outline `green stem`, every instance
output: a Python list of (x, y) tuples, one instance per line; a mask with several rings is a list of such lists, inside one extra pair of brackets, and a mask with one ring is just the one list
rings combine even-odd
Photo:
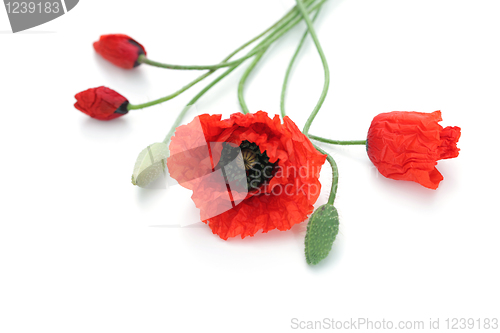
[[(288, 83), (290, 73), (296, 59), (305, 41), (308, 34), (308, 30), (306, 30), (301, 39), (294, 54), (291, 59), (285, 74), (285, 76), (282, 87), (280, 102), (280, 107), (282, 119), (286, 116), (285, 105), (285, 100)], [(316, 19), (319, 13), (321, 8), (319, 8), (316, 12), (314, 18), (313, 16), (313, 23)]]
[(314, 140), (326, 143), (338, 145), (366, 145), (366, 140), (352, 140), (348, 141), (332, 140), (324, 138), (309, 134), (308, 137)]
[(132, 104), (128, 104), (128, 110), (132, 110), (141, 109), (156, 105), (167, 101), (172, 99), (176, 97), (193, 86), (197, 83), (201, 81), (216, 71), (210, 71), (198, 77), (177, 91), (172, 94), (166, 96), (146, 103), (134, 105)]
[(310, 127), (314, 119), (322, 105), (326, 97), (328, 90), (330, 78), (329, 70), (326, 58), (323, 51), (313, 26), (313, 24), (304, 5), (302, 0), (296, 0), (298, 8), (299, 8), (306, 23), (310, 34), (315, 44), (321, 59), (323, 65), (324, 71), (324, 84), (322, 92), (318, 101), (316, 105), (308, 119), (304, 127), (303, 132), (307, 136)]
[[(223, 62), (227, 61), (240, 51), (248, 46), (265, 35), (266, 34), (275, 28), (281, 25), (287, 18), (293, 14), (296, 9), (294, 7), (287, 13), (278, 21), (276, 22), (270, 27), (264, 31), (260, 34), (241, 46), (230, 54), (229, 56), (225, 58)], [(275, 29), (278, 30), (280, 29)]]
[[(309, 32), (310, 31), (314, 39), (313, 33), (310, 29), (310, 25), (308, 23), (308, 30), (304, 34), (301, 39), (294, 54), (291, 59), (286, 72), (282, 88), (280, 103), (281, 115), (283, 119), (286, 115), (285, 108), (285, 99), (289, 77), (291, 70), (296, 59), (304, 43)], [(328, 205), (333, 205), (337, 192), (339, 175), (338, 174), (338, 168), (334, 159), (325, 151), (317, 146), (313, 144), (314, 147), (320, 152), (327, 155), (327, 159), (330, 164), (332, 168), (332, 184), (330, 194), (328, 201)], [(329, 77), (328, 66), (326, 62), (323, 54), (322, 58), (323, 64), (325, 71), (325, 85), (328, 85), (329, 81)], [(321, 47), (317, 41), (317, 37), (315, 41), (319, 53), (322, 54)], [(313, 23), (319, 14), (321, 7), (319, 7), (315, 15), (312, 20)], [(316, 114), (320, 107), (327, 93), (324, 93), (323, 100), (320, 99), (319, 106), (315, 112)], [(309, 137), (314, 138), (310, 134)], [(310, 123), (307, 128), (308, 131)], [(325, 92), (325, 87), (323, 91)], [(327, 86), (326, 89), (327, 92)]]
[[(221, 63), (213, 65), (176, 65), (157, 62), (149, 59), (141, 54), (137, 60), (139, 62), (158, 67), (170, 69), (185, 70), (202, 70), (206, 69), (213, 70), (225, 67), (229, 67), (240, 64), (247, 59), (253, 56), (262, 50), (268, 47), (292, 28), (300, 22), (303, 19), (297, 15), (290, 18), (280, 25), (280, 27), (276, 29), (275, 33), (266, 38), (266, 42), (261, 44), (246, 55), (236, 60), (229, 62)], [(306, 14), (315, 10), (328, 0), (321, 0), (308, 10), (302, 5)]]
[(200, 98), (210, 89), (216, 84), (238, 67), (239, 66), (233, 66), (227, 70), (213, 81), (209, 84), (203, 89), (194, 97), (193, 97), (180, 113), (163, 141), (163, 143), (168, 144), (177, 127), (179, 126), (184, 116), (192, 105), (194, 105), (198, 100)]
[(327, 204), (332, 205), (333, 205), (334, 201), (335, 200), (338, 186), (338, 181), (339, 177), (337, 164), (336, 163), (332, 156), (330, 155), (325, 151), (317, 146), (313, 144), (314, 147), (320, 152), (327, 155), (327, 159), (330, 164), (332, 168), (332, 183), (330, 195)]
[(246, 103), (244, 99), (244, 87), (246, 83), (246, 81), (249, 75), (253, 70), (257, 64), (261, 59), (267, 49), (263, 49), (265, 50), (260, 51), (255, 57), (253, 61), (248, 67), (243, 74), (239, 82), (238, 89), (238, 99), (243, 113), (245, 114), (249, 113), (249, 110)]
[[(197, 83), (201, 81), (215, 72), (215, 70), (212, 70), (200, 76), (177, 91), (167, 96), (145, 103), (136, 105), (130, 104), (128, 106), (128, 110), (133, 110), (140, 109), (159, 104), (167, 101), (172, 99), (176, 97), (193, 86)], [(286, 14), (278, 21), (264, 31), (247, 42), (235, 50), (225, 58), (223, 59), (221, 63), (225, 63), (226, 62), (239, 52), (265, 35), (278, 26), (290, 16), (294, 12), (295, 8)]]

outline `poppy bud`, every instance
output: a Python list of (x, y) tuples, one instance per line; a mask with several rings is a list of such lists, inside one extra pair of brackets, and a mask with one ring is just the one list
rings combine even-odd
[(146, 51), (143, 46), (129, 36), (121, 34), (110, 34), (108, 35), (102, 35), (99, 40), (93, 44), (95, 51), (101, 55), (105, 59), (117, 66), (126, 69), (130, 69), (136, 67), (140, 64), (137, 60), (140, 55), (146, 55)]
[(377, 115), (373, 120), (369, 129), (367, 139), (367, 152), (370, 159), (381, 174), (388, 178), (399, 180), (407, 180), (416, 182), (430, 189), (436, 189), (443, 177), (435, 166), (438, 160), (457, 157), (460, 151), (456, 146), (461, 134), (460, 127), (448, 127), (444, 128), (437, 123), (442, 120), (440, 110), (430, 113), (394, 111)]
[(141, 187), (146, 187), (160, 176), (165, 175), (166, 164), (165, 160), (169, 155), (168, 145), (164, 143), (155, 143), (142, 150), (137, 158), (132, 177), (132, 184)]
[(75, 95), (77, 102), (74, 104), (75, 108), (95, 119), (104, 120), (109, 120), (114, 119), (128, 113), (127, 107), (129, 102), (126, 98), (115, 91), (103, 86), (95, 88), (91, 88)]
[(261, 230), (264, 234), (273, 229), (284, 231), (291, 229), (293, 225), (303, 222), (314, 209), (313, 205), (319, 197), (321, 186), (319, 179), (321, 168), (327, 156), (319, 152), (291, 119), (285, 116), (282, 121), (277, 115), (272, 118), (264, 111), (244, 114), (238, 112), (230, 115), (229, 119), (222, 120), (222, 115), (213, 115), (205, 114), (197, 116), (188, 124), (179, 126), (172, 137), (169, 146), (170, 155), (167, 159), (168, 174), (182, 186), (194, 192), (191, 197), (200, 212), (200, 219), (210, 227), (213, 233), (225, 240), (237, 236), (245, 237), (254, 235)]
[(326, 204), (319, 207), (310, 217), (307, 227), (307, 231), (305, 239), (305, 250), (306, 260), (308, 264), (315, 265), (328, 256), (339, 230), (339, 218), (337, 210), (333, 205)]

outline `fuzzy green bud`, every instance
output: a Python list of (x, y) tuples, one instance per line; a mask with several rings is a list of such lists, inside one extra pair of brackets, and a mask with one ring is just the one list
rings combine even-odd
[(305, 253), (307, 264), (315, 265), (328, 256), (339, 229), (339, 218), (337, 210), (333, 205), (325, 204), (314, 211), (309, 220), (307, 227), (307, 231), (305, 239)]

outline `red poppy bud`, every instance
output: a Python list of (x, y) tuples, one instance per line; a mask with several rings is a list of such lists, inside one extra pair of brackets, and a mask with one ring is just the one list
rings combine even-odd
[(430, 189), (436, 189), (443, 177), (435, 166), (438, 160), (457, 157), (460, 152), (456, 145), (461, 135), (460, 127), (448, 127), (444, 128), (437, 123), (442, 120), (440, 111), (429, 113), (395, 111), (377, 115), (373, 120), (369, 129), (367, 139), (367, 150), (369, 158), (383, 176), (398, 180), (407, 180), (416, 182)]
[(101, 120), (110, 120), (121, 116), (127, 113), (128, 111), (127, 107), (129, 103), (127, 99), (115, 91), (103, 86), (96, 88), (91, 88), (75, 95), (77, 102), (74, 104), (75, 108), (88, 115), (91, 117)]
[(101, 55), (102, 57), (119, 67), (126, 69), (130, 69), (136, 67), (140, 64), (137, 60), (140, 55), (146, 55), (146, 51), (143, 46), (129, 36), (121, 34), (111, 34), (109, 35), (102, 35), (99, 41), (93, 43), (95, 51)]

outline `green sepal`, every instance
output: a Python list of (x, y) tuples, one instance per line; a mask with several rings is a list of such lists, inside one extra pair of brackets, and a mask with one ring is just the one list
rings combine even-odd
[(325, 204), (314, 211), (309, 220), (307, 227), (307, 231), (305, 239), (305, 253), (307, 264), (315, 265), (328, 256), (339, 229), (339, 218), (337, 210), (333, 205)]

